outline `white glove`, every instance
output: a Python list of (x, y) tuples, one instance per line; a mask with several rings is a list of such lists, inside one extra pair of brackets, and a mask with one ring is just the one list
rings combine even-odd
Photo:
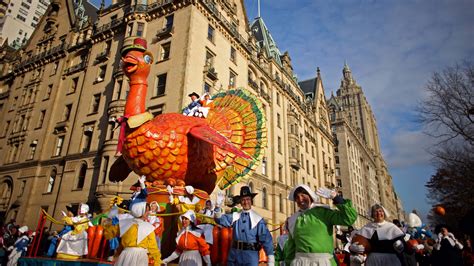
[(365, 249), (363, 245), (359, 244), (359, 242), (355, 242), (350, 245), (349, 250), (355, 253), (361, 254), (364, 253)]
[(169, 194), (169, 200), (170, 204), (173, 204), (174, 198), (173, 194), (171, 193), (173, 193), (173, 189), (172, 187), (168, 185), (167, 188), (167, 190)]
[(366, 258), (365, 256), (361, 254), (356, 254), (358, 255), (350, 255), (350, 265), (361, 265), (365, 262)]
[(210, 266), (212, 265), (210, 255), (207, 255), (203, 256), (203, 259), (206, 264), (206, 265)]
[(329, 189), (324, 187), (321, 187), (317, 189), (316, 194), (320, 196), (321, 197), (328, 199), (332, 199), (337, 196), (337, 192), (334, 190)]
[(166, 258), (162, 260), (162, 263), (166, 264), (174, 260), (180, 256), (180, 254), (178, 252), (174, 251), (171, 255)]
[(268, 255), (267, 258), (268, 258), (268, 262), (267, 265), (270, 266), (274, 266), (275, 264), (275, 260), (274, 255)]
[(66, 217), (67, 216), (66, 212), (62, 211), (61, 210), (62, 215)]
[(222, 203), (223, 204), (225, 199), (225, 195), (223, 191), (218, 191), (216, 201), (216, 206), (221, 207), (222, 207)]
[(424, 245), (423, 244), (419, 244), (415, 246), (416, 250), (423, 250), (424, 249)]
[(143, 175), (141, 176), (140, 176), (138, 180), (140, 184), (140, 186), (143, 190), (144, 189), (146, 188), (145, 184), (146, 178), (147, 177)]
[(394, 250), (398, 253), (401, 253), (402, 252), (404, 248), (403, 244), (401, 240), (396, 240), (398, 241), (394, 242), (393, 246)]

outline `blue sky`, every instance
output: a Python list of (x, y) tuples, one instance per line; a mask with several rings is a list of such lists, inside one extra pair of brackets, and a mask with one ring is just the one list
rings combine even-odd
[[(357, 82), (361, 86), (376, 116), (383, 153), (388, 165), (396, 190), (402, 199), (406, 212), (416, 208), (424, 217), (431, 207), (426, 197), (425, 183), (434, 172), (427, 149), (435, 142), (422, 133), (422, 127), (416, 123), (414, 109), (425, 96), (424, 86), (434, 72), (466, 59), (474, 60), (474, 1), (448, 0), (417, 1), (413, 0), (301, 0), (295, 1), (271, 0), (261, 0), (261, 15), (270, 31), (281, 52), (288, 51), (295, 71), (301, 81), (315, 76), (316, 67), (320, 67), (327, 97), (339, 88), (344, 60), (348, 63)], [(257, 0), (245, 0), (249, 21), (257, 16)]]
[[(474, 61), (474, 1), (470, 0), (302, 0), (295, 1), (283, 0), (261, 0), (261, 15), (270, 31), (281, 52), (288, 51), (291, 57), (294, 70), (300, 81), (315, 77), (316, 67), (320, 67), (327, 97), (339, 87), (344, 61), (348, 63), (357, 82), (362, 87), (376, 117), (384, 156), (388, 164), (395, 188), (403, 201), (405, 210), (410, 211), (415, 208), (425, 216), (431, 207), (426, 198), (425, 183), (434, 172), (427, 149), (435, 142), (422, 133), (422, 128), (415, 121), (414, 109), (425, 96), (424, 86), (433, 72), (467, 59)], [(257, 0), (244, 0), (249, 20), (252, 21), (257, 15)]]

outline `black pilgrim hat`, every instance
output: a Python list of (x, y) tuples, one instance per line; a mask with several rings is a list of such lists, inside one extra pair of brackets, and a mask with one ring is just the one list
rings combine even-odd
[(188, 97), (196, 96), (198, 98), (201, 96), (195, 92), (193, 92), (187, 96), (190, 96)]
[(78, 205), (74, 205), (70, 204), (71, 205), (66, 205), (66, 207), (67, 211), (68, 211), (74, 214), (75, 216), (77, 213), (78, 209)]
[(259, 193), (252, 193), (249, 186), (242, 186), (240, 190), (240, 195), (237, 195), (233, 196), (233, 200), (235, 203), (239, 203), (242, 197), (244, 197), (248, 196), (252, 198), (252, 199)]

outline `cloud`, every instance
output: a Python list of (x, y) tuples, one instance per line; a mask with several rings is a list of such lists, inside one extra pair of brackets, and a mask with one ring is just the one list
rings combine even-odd
[(433, 144), (435, 142), (420, 131), (402, 131), (395, 131), (387, 141), (389, 149), (386, 150), (385, 154), (385, 158), (391, 168), (411, 167), (418, 165), (430, 165), (431, 155), (427, 151)]

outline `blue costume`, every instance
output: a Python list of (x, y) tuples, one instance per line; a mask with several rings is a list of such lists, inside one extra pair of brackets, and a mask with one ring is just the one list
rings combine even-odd
[(262, 218), (253, 209), (248, 211), (236, 212), (229, 214), (222, 215), (220, 218), (216, 218), (216, 222), (220, 225), (233, 228), (232, 246), (228, 258), (228, 265), (258, 265), (259, 261), (259, 251), (261, 246), (263, 247), (267, 255), (273, 255), (274, 251), (273, 247), (272, 236), (267, 228), (266, 224)]
[(53, 257), (56, 252), (56, 250), (59, 237), (60, 238), (67, 233), (71, 231), (72, 231), (72, 226), (68, 225), (67, 225), (57, 234), (59, 235), (54, 236), (51, 240), (46, 256), (51, 257)]

